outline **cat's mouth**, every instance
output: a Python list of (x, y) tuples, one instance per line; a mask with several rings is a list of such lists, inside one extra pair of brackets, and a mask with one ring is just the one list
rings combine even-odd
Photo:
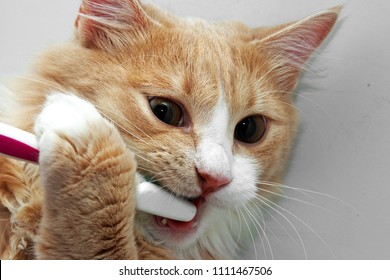
[(182, 233), (187, 233), (196, 229), (199, 224), (200, 219), (202, 214), (202, 207), (206, 199), (202, 196), (194, 199), (189, 199), (190, 202), (194, 204), (197, 210), (196, 214), (192, 220), (186, 222), (182, 221), (179, 221), (159, 216), (155, 216), (155, 220), (157, 224), (159, 227), (169, 229), (175, 232)]

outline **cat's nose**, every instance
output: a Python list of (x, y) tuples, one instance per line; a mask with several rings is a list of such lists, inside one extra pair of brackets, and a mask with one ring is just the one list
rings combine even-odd
[(214, 175), (208, 172), (201, 169), (197, 169), (197, 172), (201, 180), (201, 184), (200, 184), (202, 191), (202, 196), (206, 196), (211, 193), (216, 191), (230, 183), (231, 179), (230, 177)]

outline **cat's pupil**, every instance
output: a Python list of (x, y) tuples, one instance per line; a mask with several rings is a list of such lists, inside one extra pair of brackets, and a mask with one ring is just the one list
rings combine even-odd
[(150, 99), (150, 105), (153, 112), (156, 117), (163, 122), (170, 125), (175, 126), (180, 126), (182, 121), (182, 117), (183, 115), (180, 106), (173, 102), (167, 99), (158, 97), (157, 97)]
[(240, 141), (246, 143), (255, 143), (261, 140), (264, 135), (266, 128), (266, 122), (264, 117), (262, 116), (252, 116), (245, 118), (238, 123), (235, 129), (235, 138)]

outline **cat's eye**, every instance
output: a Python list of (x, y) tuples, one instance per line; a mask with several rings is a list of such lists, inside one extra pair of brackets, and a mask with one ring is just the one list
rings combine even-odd
[(161, 121), (167, 124), (174, 126), (179, 126), (182, 124), (183, 118), (183, 113), (181, 107), (177, 104), (167, 99), (159, 97), (154, 97), (149, 100), (149, 101), (152, 111), (157, 118)]
[(235, 128), (234, 137), (238, 140), (242, 142), (252, 144), (257, 142), (261, 140), (265, 133), (266, 129), (266, 120), (263, 116), (259, 115), (254, 115), (256, 116), (250, 116), (243, 119), (237, 124)]

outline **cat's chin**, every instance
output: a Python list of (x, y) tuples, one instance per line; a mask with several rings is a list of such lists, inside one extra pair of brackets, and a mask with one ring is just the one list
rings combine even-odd
[(151, 243), (168, 249), (176, 258), (183, 259), (201, 259), (205, 257), (210, 258), (234, 258), (236, 254), (237, 241), (245, 242), (247, 240), (251, 240), (248, 234), (249, 225), (242, 227), (241, 223), (231, 222), (237, 219), (245, 219), (250, 221), (250, 218), (243, 218), (244, 213), (239, 212), (232, 202), (229, 208), (226, 203), (222, 203), (222, 199), (216, 204), (214, 199), (208, 197), (197, 205), (197, 213), (193, 220), (186, 222), (176, 221), (153, 215), (144, 213), (138, 213), (136, 217), (136, 226), (144, 237)]
[(152, 243), (163, 244), (169, 248), (173, 249), (176, 248), (184, 248), (193, 244), (201, 236), (205, 226), (205, 222), (208, 218), (208, 209), (210, 205), (205, 200), (202, 196), (192, 201), (197, 208), (197, 212), (195, 216), (192, 220), (187, 222), (174, 220), (163, 217), (142, 213), (140, 213), (137, 223), (141, 228), (146, 238), (150, 240)]

